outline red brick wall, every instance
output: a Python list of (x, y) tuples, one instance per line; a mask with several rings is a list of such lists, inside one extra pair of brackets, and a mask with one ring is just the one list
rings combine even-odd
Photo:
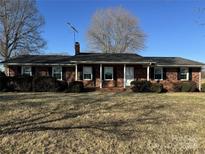
[[(123, 87), (124, 83), (124, 65), (103, 65), (103, 73), (104, 71), (104, 67), (107, 66), (111, 66), (113, 67), (114, 75), (114, 79), (112, 80), (107, 81), (103, 80), (103, 88), (112, 87)], [(84, 65), (85, 66), (92, 66), (93, 70), (93, 80), (82, 80), (83, 79), (82, 74), (83, 76), (83, 65), (82, 65), (78, 65), (78, 80), (80, 80), (84, 82), (85, 87), (100, 87), (100, 66), (101, 65), (98, 64), (94, 65)], [(166, 80), (162, 80), (160, 81), (168, 91), (171, 91), (173, 87), (173, 83), (174, 84), (178, 82), (182, 82), (178, 79), (178, 69), (180, 68), (166, 68)], [(135, 80), (146, 80), (147, 76), (147, 68), (142, 66), (143, 65), (126, 65), (129, 66), (133, 66), (134, 68), (134, 76)], [(75, 66), (71, 66), (69, 67), (63, 67), (63, 79), (69, 82), (74, 81), (75, 81)], [(35, 69), (35, 75), (44, 76), (49, 76), (49, 67), (43, 66), (36, 66)], [(9, 70), (7, 67), (7, 75), (13, 76), (22, 74), (21, 73), (21, 67), (19, 66), (9, 66)], [(199, 83), (199, 76), (200, 68), (192, 68), (192, 81), (196, 82), (198, 87)], [(151, 80), (152, 82), (156, 82), (155, 80)]]
[(21, 75), (21, 67), (19, 66), (7, 66), (6, 68), (6, 72), (7, 76), (14, 76)]
[(199, 68), (192, 68), (192, 81), (196, 82), (197, 84), (198, 86), (199, 84), (199, 72), (202, 70)]
[(124, 85), (124, 65), (115, 65), (114, 68), (116, 71), (114, 71), (116, 74), (116, 79), (117, 77), (116, 82), (117, 83), (115, 83), (117, 87), (123, 87)]
[[(166, 68), (166, 80), (160, 80), (160, 83), (162, 83), (164, 87), (167, 91), (173, 91), (173, 85), (178, 83), (182, 81), (180, 80), (178, 80), (178, 72), (179, 68)], [(197, 85), (198, 89), (199, 87), (199, 72), (201, 71), (200, 68), (192, 68), (192, 80), (190, 81), (194, 81)], [(152, 82), (157, 82), (154, 80), (152, 80)]]
[(38, 66), (40, 67), (35, 67), (35, 75), (38, 76), (49, 76), (49, 68), (45, 66)]
[(166, 80), (171, 81), (177, 81), (178, 79), (178, 68), (166, 68)]
[(135, 76), (134, 74), (135, 80), (146, 80), (147, 78), (147, 68), (142, 66), (143, 65), (135, 65), (134, 68), (134, 72)]
[(62, 72), (65, 73), (64, 80), (68, 81), (69, 82), (75, 81), (75, 67), (73, 66), (71, 67), (65, 67), (62, 69), (66, 72)]

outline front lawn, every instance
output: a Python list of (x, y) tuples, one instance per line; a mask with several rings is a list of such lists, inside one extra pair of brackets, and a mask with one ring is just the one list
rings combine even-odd
[(89, 93), (74, 94), (66, 93), (0, 93), (0, 153), (44, 153), (130, 153), (151, 153), (155, 152), (160, 153), (182, 153), (186, 152), (193, 153), (205, 153), (205, 94), (201, 93), (189, 93), (143, 94), (137, 94), (129, 92), (117, 93), (95, 92)]

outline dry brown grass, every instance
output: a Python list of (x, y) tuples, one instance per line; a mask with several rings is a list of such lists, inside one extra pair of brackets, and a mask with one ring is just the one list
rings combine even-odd
[(64, 93), (0, 93), (0, 153), (92, 153), (182, 153), (186, 152), (191, 153), (205, 153), (205, 94), (201, 93), (178, 93), (156, 94), (136, 94), (129, 92), (119, 93), (93, 92), (91, 93), (72, 94)]

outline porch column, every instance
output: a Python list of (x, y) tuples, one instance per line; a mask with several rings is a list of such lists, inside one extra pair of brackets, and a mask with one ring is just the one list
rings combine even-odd
[(102, 64), (100, 64), (100, 88), (102, 88)]
[(126, 64), (124, 64), (124, 86), (122, 87), (126, 88)]
[(75, 68), (75, 81), (79, 80), (78, 79), (78, 65), (76, 63)]
[(200, 69), (199, 76), (199, 91), (201, 91), (201, 71)]
[(150, 79), (150, 66), (147, 66), (147, 81), (151, 80)]

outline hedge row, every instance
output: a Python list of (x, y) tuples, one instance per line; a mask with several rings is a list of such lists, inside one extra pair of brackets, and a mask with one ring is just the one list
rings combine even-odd
[(0, 76), (0, 91), (11, 91), (28, 92), (32, 91), (37, 92), (63, 92), (61, 91), (68, 92), (82, 92), (84, 89), (83, 83), (78, 81), (75, 81), (68, 84), (68, 83), (64, 81), (60, 81), (55, 78), (51, 77), (39, 77), (21, 76), (16, 76), (12, 77)]
[[(131, 84), (131, 88), (133, 92), (155, 92), (160, 93), (164, 91), (163, 85), (160, 83), (152, 83), (149, 81), (132, 81)], [(180, 82), (173, 85), (173, 91), (176, 92), (194, 92), (198, 91), (198, 89), (196, 83), (192, 81), (183, 81), (185, 82)], [(203, 85), (202, 86), (202, 91), (205, 91), (205, 84)]]
[(201, 86), (201, 91), (204, 92), (205, 92), (205, 84), (204, 82)]
[(154, 92), (161, 93), (163, 90), (163, 85), (159, 83), (152, 83), (149, 81), (132, 81), (131, 84), (131, 88), (133, 92)]
[(192, 81), (182, 81), (184, 82), (177, 83), (173, 85), (173, 91), (176, 92), (194, 92), (198, 91), (198, 89), (196, 83)]

